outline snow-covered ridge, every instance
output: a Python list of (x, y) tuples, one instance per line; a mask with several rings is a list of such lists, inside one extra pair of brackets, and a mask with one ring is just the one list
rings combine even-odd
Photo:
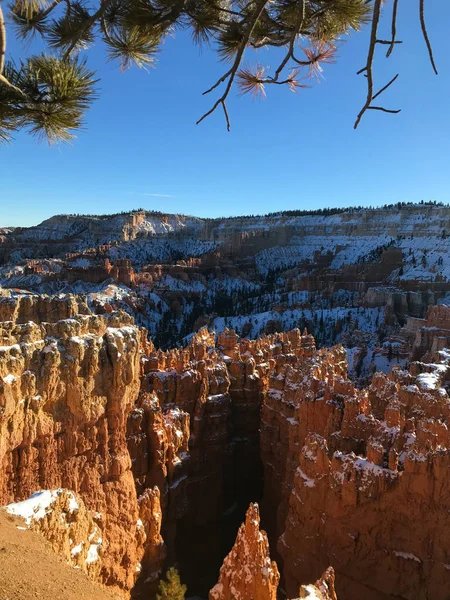
[(22, 240), (61, 240), (72, 237), (91, 238), (102, 237), (101, 244), (113, 240), (133, 239), (141, 235), (164, 235), (169, 233), (186, 232), (197, 233), (216, 230), (219, 237), (230, 231), (268, 230), (273, 228), (286, 227), (302, 230), (306, 233), (312, 234), (320, 228), (320, 233), (329, 233), (333, 230), (341, 230), (342, 235), (362, 228), (373, 234), (401, 234), (411, 234), (424, 228), (431, 234), (437, 234), (450, 225), (450, 207), (418, 204), (397, 208), (397, 206), (374, 209), (351, 209), (335, 214), (315, 214), (292, 216), (283, 213), (265, 216), (210, 219), (174, 214), (162, 214), (143, 211), (137, 211), (112, 215), (60, 215), (54, 216), (33, 227), (22, 229), (12, 233)]
[(24, 229), (16, 235), (19, 239), (33, 241), (46, 240), (59, 241), (75, 237), (89, 243), (107, 243), (113, 241), (120, 241), (134, 238), (140, 235), (162, 235), (187, 230), (195, 232), (201, 227), (202, 220), (191, 217), (187, 217), (180, 215), (161, 215), (141, 211), (108, 216), (60, 215), (49, 218), (36, 226)]

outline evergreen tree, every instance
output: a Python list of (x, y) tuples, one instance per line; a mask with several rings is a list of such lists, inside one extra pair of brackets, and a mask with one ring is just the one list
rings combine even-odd
[(178, 572), (175, 568), (170, 568), (166, 574), (166, 581), (161, 580), (159, 586), (159, 592), (156, 597), (157, 600), (184, 600), (187, 587), (186, 585), (181, 584), (180, 578)]

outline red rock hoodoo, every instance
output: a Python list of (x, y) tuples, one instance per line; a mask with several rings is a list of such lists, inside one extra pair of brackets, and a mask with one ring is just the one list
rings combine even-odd
[[(285, 589), (288, 598), (318, 598), (336, 600), (336, 595), (349, 600), (447, 599), (450, 582), (449, 380), (450, 309), (431, 308), (426, 319), (409, 321), (400, 333), (412, 349), (410, 371), (394, 368), (389, 375), (377, 373), (369, 387), (358, 390), (348, 378), (345, 349), (316, 350), (314, 338), (297, 330), (248, 341), (227, 330), (216, 338), (204, 329), (193, 336), (188, 347), (164, 352), (157, 350), (124, 312), (93, 315), (84, 301), (76, 296), (56, 297), (0, 296), (0, 501), (4, 505), (25, 500), (40, 489), (55, 493), (62, 487), (79, 500), (79, 515), (64, 516), (77, 533), (71, 544), (53, 525), (66, 506), (48, 509), (40, 530), (94, 578), (142, 598), (151, 596), (165, 567), (176, 563), (191, 592), (212, 599), (272, 600)], [(88, 543), (97, 545), (98, 564), (87, 568)], [(262, 524), (268, 535), (260, 531), (257, 501), (261, 502)], [(249, 503), (246, 520), (235, 536)]]

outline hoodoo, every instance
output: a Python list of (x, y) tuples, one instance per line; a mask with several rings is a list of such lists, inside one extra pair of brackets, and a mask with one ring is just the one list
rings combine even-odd
[[(272, 333), (261, 333), (255, 315), (246, 333), (259, 332), (252, 340), (224, 325), (216, 332), (201, 326), (176, 348), (162, 349), (142, 326), (144, 305), (113, 283), (114, 293), (44, 295), (2, 288), (0, 301), (0, 502), (8, 513), (22, 519), (17, 536), (27, 528), (46, 539), (64, 562), (123, 597), (153, 598), (167, 569), (175, 566), (190, 596), (213, 600), (264, 600), (309, 598), (357, 600), (446, 599), (450, 583), (450, 486), (447, 475), (450, 465), (450, 308), (444, 304), (427, 307), (387, 287), (374, 289), (363, 300), (374, 306), (354, 308), (357, 320), (380, 316), (379, 302), (387, 303), (381, 320), (373, 322), (377, 341), (345, 315), (341, 318), (341, 343), (322, 348), (328, 326), (320, 320), (312, 323), (315, 336), (298, 328), (276, 332), (283, 324), (271, 322)], [(162, 321), (170, 298), (174, 314), (182, 310), (177, 286), (194, 283), (204, 303), (200, 262), (153, 268), (151, 281), (165, 280), (165, 298), (147, 290), (150, 280), (141, 283)], [(250, 303), (251, 286), (242, 287), (238, 301)], [(171, 329), (184, 327), (181, 312)], [(358, 346), (349, 345), (350, 329)], [(347, 233), (348, 227), (341, 218), (338, 226)], [(262, 253), (259, 237), (254, 252)], [(222, 279), (230, 284), (230, 270)]]

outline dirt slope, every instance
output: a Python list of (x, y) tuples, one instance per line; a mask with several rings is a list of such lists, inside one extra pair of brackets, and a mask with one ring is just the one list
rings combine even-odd
[(23, 526), (21, 519), (11, 516), (0, 510), (0, 600), (123, 600), (123, 597), (108, 591), (104, 588), (90, 580), (84, 573), (67, 565), (61, 558), (54, 553), (46, 540), (38, 534), (29, 530), (23, 530), (16, 528)]

